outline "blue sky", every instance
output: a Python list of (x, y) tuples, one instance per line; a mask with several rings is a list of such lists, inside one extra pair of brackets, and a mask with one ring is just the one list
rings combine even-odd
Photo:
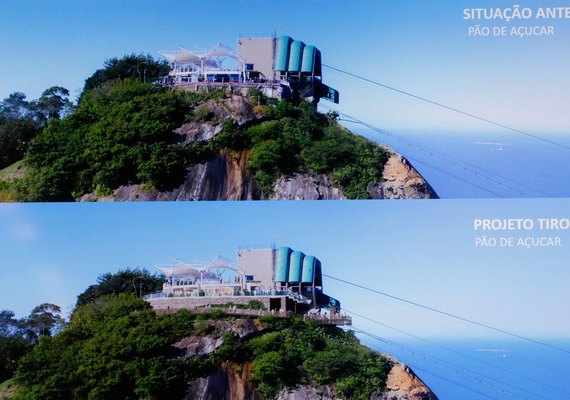
[[(153, 268), (154, 264), (169, 264), (176, 259), (209, 261), (220, 255), (234, 259), (238, 246), (286, 245), (317, 257), (322, 261), (324, 273), (368, 286), (381, 291), (508, 330), (535, 337), (570, 337), (570, 322), (564, 318), (570, 298), (567, 286), (570, 274), (565, 262), (569, 257), (570, 231), (542, 232), (482, 232), (490, 236), (556, 236), (561, 238), (562, 248), (479, 248), (475, 246), (474, 218), (566, 218), (570, 200), (536, 200), (467, 200), (374, 202), (360, 201), (133, 203), (105, 204), (0, 204), (0, 281), (4, 283), (0, 296), (0, 308), (12, 310), (24, 317), (34, 306), (44, 302), (54, 302), (68, 311), (78, 295), (101, 274), (127, 267)], [(423, 337), (468, 337), (493, 336), (490, 332), (339, 283), (325, 277), (325, 292), (341, 300), (343, 307)], [(368, 322), (354, 318), (360, 328), (369, 328), (388, 336), (402, 336), (398, 332), (382, 329)]]
[[(324, 67), (323, 81), (340, 91), (341, 104), (337, 106), (322, 100), (322, 112), (328, 107), (420, 144), (421, 151), (379, 133), (372, 133), (361, 125), (342, 121), (350, 130), (386, 144), (407, 157), (443, 198), (516, 197), (569, 197), (570, 189), (559, 184), (568, 173), (570, 84), (567, 73), (570, 68), (570, 20), (480, 21), (463, 20), (463, 9), (474, 6), (473, 1), (407, 0), (357, 1), (293, 0), (284, 4), (275, 0), (229, 1), (168, 0), (113, 1), (61, 0), (50, 2), (0, 0), (0, 47), (4, 51), (0, 68), (0, 100), (17, 91), (23, 91), (31, 99), (39, 97), (42, 91), (54, 85), (67, 87), (75, 99), (85, 80), (109, 58), (132, 53), (148, 53), (159, 58), (159, 50), (173, 50), (179, 45), (190, 49), (207, 48), (223, 43), (235, 48), (238, 36), (260, 37), (286, 34), (316, 46), (322, 51), (323, 63), (555, 142), (563, 146), (552, 145), (356, 79)], [(527, 37), (470, 37), (468, 31), (475, 25), (498, 27), (553, 26), (555, 35)], [(443, 161), (425, 151), (426, 146), (490, 171), (466, 172), (448, 159)], [(535, 1), (517, 1), (521, 8), (555, 7), (567, 5), (563, 0)], [(476, 7), (512, 7), (502, 0), (477, 2)]]
[[(0, 66), (0, 97), (5, 98), (10, 92), (23, 91), (30, 98), (37, 98), (43, 90), (53, 85), (62, 85), (76, 95), (85, 80), (110, 57), (143, 52), (158, 56), (158, 51), (172, 49), (179, 45), (189, 48), (211, 48), (220, 41), (234, 47), (238, 36), (262, 36), (288, 34), (320, 48), (325, 63), (476, 114), (540, 134), (567, 132), (570, 122), (565, 111), (570, 98), (570, 84), (565, 74), (570, 64), (570, 54), (565, 51), (570, 33), (570, 20), (557, 20), (539, 23), (555, 26), (555, 35), (547, 37), (517, 38), (474, 38), (468, 36), (468, 28), (475, 23), (463, 20), (463, 9), (474, 5), (469, 1), (403, 0), (334, 2), (321, 0), (280, 2), (271, 0), (255, 0), (247, 2), (223, 1), (142, 0), (137, 2), (115, 1), (60, 0), (53, 2), (23, 0), (16, 2), (0, 1), (0, 45), (3, 50), (3, 60)], [(341, 91), (341, 111), (365, 119), (386, 129), (436, 129), (441, 131), (490, 130), (488, 126), (379, 88), (375, 88), (325, 68), (323, 80)], [(546, 6), (566, 5), (561, 1), (544, 1), (539, 4)], [(485, 1), (484, 6), (506, 6), (502, 1)], [(536, 7), (536, 2), (520, 1), (520, 7)], [(538, 25), (537, 21), (529, 20), (524, 25)], [(500, 20), (486, 25), (502, 25)], [(506, 24), (509, 28), (519, 23)]]

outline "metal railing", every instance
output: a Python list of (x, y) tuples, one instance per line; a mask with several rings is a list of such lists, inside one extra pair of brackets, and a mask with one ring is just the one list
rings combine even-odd
[(166, 293), (162, 292), (145, 295), (143, 299), (172, 298), (207, 298), (211, 297), (215, 298), (224, 297), (270, 297), (268, 296), (288, 297), (297, 302), (309, 304), (310, 303), (310, 299), (298, 293), (289, 290), (271, 291), (255, 290), (257, 291), (242, 291), (236, 292), (235, 290), (232, 294), (224, 293), (215, 293), (199, 291), (200, 292), (184, 293)]
[(318, 324), (329, 325), (352, 325), (352, 319), (349, 315), (342, 314), (336, 313), (338, 314), (330, 314), (332, 315), (324, 314), (306, 314), (302, 317), (306, 321), (313, 321)]

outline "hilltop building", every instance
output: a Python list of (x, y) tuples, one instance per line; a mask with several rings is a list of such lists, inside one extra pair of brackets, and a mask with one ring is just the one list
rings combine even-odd
[(209, 50), (188, 50), (179, 46), (175, 51), (163, 51), (159, 52), (168, 62), (171, 68), (170, 74), (158, 82), (168, 85), (194, 87), (197, 91), (201, 86), (228, 85), (236, 87), (259, 86), (269, 97), (285, 98), (298, 94), (316, 103), (323, 98), (338, 104), (339, 100), (339, 92), (322, 83), (322, 67), (320, 50), (313, 46), (287, 36), (258, 38), (240, 37), (237, 41), (237, 52), (221, 43)]
[(350, 324), (350, 318), (341, 314), (341, 306), (339, 301), (323, 293), (322, 270), (321, 262), (315, 257), (287, 247), (271, 248), (239, 249), (237, 253), (237, 266), (226, 258), (218, 257), (209, 263), (186, 263), (180, 262), (172, 266), (156, 266), (166, 277), (162, 291), (146, 297), (155, 310), (172, 311), (183, 308), (197, 310), (203, 308), (238, 305), (243, 309), (254, 300), (264, 305), (265, 312), (280, 316), (303, 315), (322, 323), (339, 324)]

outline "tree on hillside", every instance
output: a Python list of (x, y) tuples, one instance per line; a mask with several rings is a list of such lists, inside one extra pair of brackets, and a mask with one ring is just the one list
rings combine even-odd
[(55, 400), (60, 399), (104, 399), (109, 400), (182, 398), (186, 390), (187, 374), (187, 361), (176, 356), (176, 349), (171, 345), (192, 329), (193, 318), (155, 314), (147, 302), (132, 295), (119, 294), (100, 297), (97, 301), (77, 308), (68, 328), (57, 335), (42, 340), (19, 364), (16, 380), (20, 386), (13, 399)]
[(117, 79), (135, 79), (143, 83), (150, 83), (162, 76), (167, 75), (170, 70), (168, 64), (164, 61), (156, 61), (151, 55), (137, 54), (126, 55), (120, 59), (115, 57), (108, 59), (104, 62), (104, 68), (99, 69), (88, 78), (85, 82), (83, 93), (92, 89), (100, 86), (105, 82)]
[(50, 336), (63, 328), (64, 324), (64, 320), (61, 316), (61, 308), (54, 304), (48, 303), (44, 303), (35, 307), (30, 314), (23, 322), (24, 331), (28, 339), (32, 344), (36, 344), (40, 338)]
[(24, 93), (18, 92), (12, 93), (0, 103), (0, 169), (22, 159), (30, 141), (40, 133), (47, 125), (49, 121), (58, 120), (72, 110), (72, 104), (69, 100), (69, 90), (59, 86), (54, 86), (45, 90), (38, 100), (27, 101)]
[(24, 153), (26, 143), (39, 133), (40, 128), (34, 119), (31, 110), (31, 103), (26, 100), (26, 95), (20, 92), (16, 92), (11, 94), (0, 103), (0, 169), (5, 167), (21, 159)]
[(0, 114), (5, 120), (14, 119), (19, 119), (26, 116), (30, 111), (30, 103), (26, 99), (26, 95), (21, 92), (13, 92), (5, 99), (0, 103)]
[(45, 127), (50, 120), (58, 120), (60, 119), (71, 111), (73, 106), (69, 98), (69, 91), (65, 88), (58, 86), (54, 86), (45, 90), (40, 97), (40, 98), (31, 103), (31, 107), (34, 112), (36, 117), (41, 124)]
[(0, 336), (4, 337), (13, 335), (19, 328), (19, 324), (18, 320), (14, 318), (15, 316), (14, 312), (8, 310), (0, 311)]
[(183, 124), (189, 111), (189, 94), (149, 84), (145, 84), (132, 79), (112, 81), (85, 93), (74, 112), (61, 120), (49, 124), (46, 129), (31, 142), (24, 160), (29, 169), (27, 175), (17, 183), (18, 198), (23, 201), (71, 201), (88, 192), (109, 193), (121, 185), (142, 183), (160, 189), (179, 186), (186, 175), (185, 158), (177, 144), (178, 136), (172, 131)]
[(34, 308), (28, 317), (21, 319), (15, 318), (14, 312), (7, 310), (0, 311), (0, 382), (11, 378), (15, 372), (22, 357), (26, 355), (38, 342), (41, 337), (50, 337), (63, 327), (64, 321), (60, 314), (60, 307), (53, 304), (44, 303)]
[(18, 360), (27, 353), (28, 344), (21, 333), (21, 322), (15, 318), (14, 312), (8, 310), (0, 311), (0, 382), (11, 378), (16, 369)]
[[(392, 365), (387, 359), (361, 345), (353, 333), (331, 326), (321, 326), (298, 318), (284, 319), (273, 317), (261, 317), (254, 323), (264, 331), (241, 339), (231, 327), (233, 318), (223, 314), (197, 315), (183, 309), (173, 314), (154, 312), (149, 303), (130, 294), (104, 295), (91, 303), (77, 307), (66, 329), (54, 336), (43, 339), (19, 364), (15, 379), (19, 386), (13, 400), (104, 399), (108, 400), (143, 399), (153, 400), (182, 398), (189, 388), (189, 382), (216, 373), (222, 365), (231, 366), (231, 371), (243, 371), (254, 385), (255, 396), (264, 399), (274, 398), (282, 388), (301, 384), (332, 385), (336, 393), (349, 400), (368, 400), (373, 392), (385, 389), (386, 377)], [(207, 354), (183, 356), (173, 344), (186, 337), (204, 336), (211, 326), (211, 338), (222, 339), (221, 345)], [(242, 366), (245, 361), (251, 361), (251, 375)], [(212, 321), (220, 319), (226, 321), (223, 325)], [(209, 391), (209, 396), (216, 397), (215, 392)]]
[(30, 346), (22, 336), (18, 335), (0, 335), (0, 383), (12, 377), (17, 368), (18, 362), (29, 350)]
[(103, 296), (107, 295), (124, 293), (133, 294), (139, 297), (159, 291), (162, 287), (164, 279), (162, 275), (151, 274), (147, 269), (130, 269), (128, 268), (120, 270), (116, 273), (107, 273), (100, 275), (97, 279), (97, 283), (88, 287), (85, 291), (78, 296), (77, 306), (81, 306), (90, 303)]

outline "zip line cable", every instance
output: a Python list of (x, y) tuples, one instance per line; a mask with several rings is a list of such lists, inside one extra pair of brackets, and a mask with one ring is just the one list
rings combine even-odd
[[(398, 332), (403, 333), (433, 345), (444, 349), (479, 362), (491, 367), (494, 367), (505, 372), (511, 372), (508, 370), (504, 369), (470, 356), (461, 352), (439, 345), (417, 336), (381, 323), (372, 319), (363, 316), (345, 309), (342, 309), (346, 312), (353, 315), (392, 329)], [(421, 355), (424, 359), (431, 358), (441, 363), (446, 363), (450, 366), (456, 368), (460, 368), (473, 374), (479, 375), (484, 378), (517, 390), (521, 390), (521, 389), (510, 384), (488, 376), (486, 376), (478, 372), (462, 367), (453, 364), (434, 356), (411, 349), (417, 354)], [(535, 396), (533, 399), (542, 398), (548, 400), (547, 398), (532, 392), (527, 391), (528, 394)], [(520, 378), (529, 379), (521, 375)]]
[(486, 118), (449, 106), (402, 90), (362, 76), (328, 65), (322, 63), (322, 66), (343, 74), (353, 77), (374, 85), (385, 88), (415, 99), (440, 107), (457, 113), (502, 128), (534, 139), (539, 140), (570, 151), (570, 146), (565, 145), (521, 130), (501, 123), (496, 122)]
[[(481, 172), (465, 165), (460, 165), (467, 163), (457, 160), (455, 160), (451, 157), (438, 151), (416, 143), (402, 137), (391, 132), (381, 129), (349, 115), (331, 109), (325, 106), (322, 107), (328, 110), (336, 112), (339, 115), (350, 119), (342, 119), (345, 121), (360, 124), (370, 129), (383, 135), (388, 136), (408, 145), (416, 148), (420, 151), (426, 153), (431, 156), (447, 163), (455, 167), (461, 168), (472, 175), (479, 177), (511, 191), (522, 197), (530, 197), (528, 194), (522, 191), (491, 177), (487, 176)], [(503, 177), (501, 178), (508, 181), (508, 178)]]
[[(497, 186), (501, 186), (523, 197), (530, 197), (528, 194), (509, 185), (503, 183), (491, 177), (486, 176), (482, 173), (470, 167), (468, 163), (464, 162), (446, 154), (422, 145), (416, 143), (402, 137), (391, 132), (384, 130), (345, 114), (340, 113), (338, 114), (349, 118), (352, 120), (343, 120), (350, 122), (360, 124), (381, 134), (395, 138), (395, 139), (426, 153), (431, 156), (439, 159), (455, 167), (463, 169), (466, 172), (479, 177), (497, 185)], [(500, 176), (503, 180), (508, 181), (518, 184), (518, 183), (504, 177)], [(475, 168), (484, 171), (480, 168), (476, 166), (472, 166)], [(538, 192), (538, 190), (530, 188), (534, 190)], [(498, 176), (497, 174), (491, 173), (492, 174)]]
[[(547, 197), (552, 197), (552, 195), (541, 190), (529, 186), (525, 184), (503, 176), (468, 162), (461, 160), (449, 155), (411, 141), (393, 133), (384, 130), (348, 115), (332, 109), (328, 107), (321, 105), (321, 107), (350, 119), (338, 119), (340, 120), (362, 125), (374, 131), (384, 135), (392, 137), (398, 141), (405, 143), (431, 155), (437, 154), (440, 159), (449, 163), (456, 167), (462, 168), (464, 171), (472, 173), (474, 175), (479, 175), (483, 178), (489, 180), (494, 183), (505, 187), (523, 196), (531, 197), (521, 191), (504, 184), (499, 183), (494, 179), (490, 179), (472, 169), (466, 169), (466, 166), (471, 167), (488, 174), (493, 175), (499, 178), (543, 195)], [(458, 179), (496, 195), (499, 197), (503, 197), (489, 190), (449, 173), (442, 171), (449, 175), (456, 177)], [(443, 160), (444, 157), (450, 160)]]
[(417, 366), (412, 366), (415, 372), (416, 371), (420, 371), (429, 375), (431, 375), (437, 378), (445, 381), (460, 387), (464, 388), (473, 392), (492, 399), (496, 399), (497, 398), (493, 397), (469, 387), (458, 382), (456, 382), (450, 379), (434, 373), (431, 371), (427, 371), (427, 370)]
[[(372, 318), (367, 317), (358, 313), (342, 308), (345, 312), (376, 324), (417, 339), (421, 341), (472, 360), (484, 365), (513, 375), (535, 383), (548, 388), (566, 394), (570, 399), (570, 393), (564, 390), (559, 388), (518, 373), (509, 369), (503, 368), (491, 363), (482, 360), (467, 354), (442, 345), (405, 331), (383, 323)], [(527, 391), (536, 398), (546, 398), (538, 394)], [(508, 386), (515, 388), (515, 387), (507, 383), (499, 381), (493, 378), (487, 378), (493, 380), (494, 380)]]
[[(355, 332), (361, 333), (371, 338), (398, 348), (437, 366), (442, 367), (468, 379), (503, 393), (522, 400), (530, 400), (530, 399), (508, 390), (470, 374), (465, 371), (474, 372), (463, 368), (463, 372), (460, 366), (458, 367), (434, 357), (395, 342), (378, 336), (369, 332), (356, 328)], [(490, 398), (495, 398), (489, 395), (478, 391), (478, 393)], [(462, 386), (467, 389), (472, 390), (468, 386)], [(479, 374), (477, 374), (487, 379), (489, 378)], [(417, 368), (413, 365), (409, 364), (413, 368)], [(514, 389), (521, 390), (518, 387)], [(530, 392), (524, 391), (524, 392), (528, 393)]]
[(530, 338), (483, 323), (464, 317), (441, 310), (425, 305), (377, 290), (355, 283), (323, 273), (322, 275), (330, 279), (352, 286), (386, 297), (402, 302), (421, 308), (449, 317), (478, 326), (500, 333), (542, 346), (568, 354), (570, 354), (570, 350), (566, 349), (534, 339)]
[[(415, 163), (422, 164), (433, 169), (469, 184), (483, 190), (495, 195), (498, 197), (505, 197), (501, 195), (481, 186), (467, 180), (451, 173), (420, 160), (414, 157), (407, 156), (405, 157)], [(533, 188), (529, 186), (513, 180), (508, 178), (502, 177), (499, 175), (490, 171), (480, 168), (480, 169), (490, 174), (509, 181), (514, 184), (524, 187), (537, 193), (541, 194), (546, 197), (554, 197), (552, 194)], [(466, 162), (463, 162), (468, 165), (472, 165)], [(475, 168), (479, 168), (479, 167), (474, 166)]]
[[(417, 148), (420, 151), (426, 153), (430, 156), (437, 158), (455, 167), (461, 168), (465, 171), (475, 176), (480, 176), (480, 177), (514, 192), (521, 196), (528, 197), (525, 193), (510, 186), (502, 183), (493, 178), (485, 177), (484, 175), (477, 171), (460, 164), (467, 164), (461, 161), (454, 160), (453, 157), (422, 145), (418, 144), (386, 130), (381, 129), (349, 115), (335, 111), (340, 115), (349, 119), (341, 119), (344, 121), (362, 125), (370, 129), (383, 135), (391, 137), (409, 146)], [(508, 180), (508, 179), (503, 177), (503, 179)]]
[(484, 187), (476, 184), (465, 179), (461, 177), (439, 168), (409, 156), (405, 157), (415, 164), (419, 164), (424, 165), (437, 171), (441, 173), (445, 174), (463, 182), (473, 186), (479, 189), (489, 193), (495, 196), (501, 198), (505, 198), (502, 195)]
[(449, 155), (445, 155), (453, 161), (454, 159), (458, 163), (460, 163), (479, 170), (483, 172), (494, 176), (503, 180), (511, 182), (511, 183), (522, 187), (536, 192), (549, 197), (552, 197), (552, 195), (532, 187), (528, 185), (500, 175), (494, 172), (478, 166), (472, 163), (466, 162), (468, 161), (463, 161), (455, 157)]

